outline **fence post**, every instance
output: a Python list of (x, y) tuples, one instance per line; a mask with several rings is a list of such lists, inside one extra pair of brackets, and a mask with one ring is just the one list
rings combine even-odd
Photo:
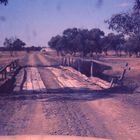
[(71, 65), (73, 68), (73, 57), (71, 60)]
[(73, 58), (71, 58), (71, 65), (73, 68)]
[(93, 60), (91, 63), (90, 76), (93, 77)]
[(60, 63), (63, 67), (63, 57), (61, 57)]
[(10, 69), (10, 73), (12, 71), (13, 67), (14, 64), (12, 62), (10, 66), (9, 65)]
[(65, 56), (64, 62), (64, 66), (68, 65), (67, 64), (67, 58)]
[(69, 66), (69, 57), (67, 57), (67, 66)]
[(7, 77), (7, 70), (5, 68), (4, 73), (4, 79), (8, 78)]
[(69, 56), (68, 58), (68, 66), (71, 66), (70, 60), (71, 60)]
[(78, 59), (78, 71), (80, 72), (81, 71), (80, 66), (81, 66), (80, 63), (80, 59)]

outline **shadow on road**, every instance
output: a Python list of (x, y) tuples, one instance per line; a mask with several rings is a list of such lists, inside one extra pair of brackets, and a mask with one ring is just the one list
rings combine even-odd
[(54, 67), (55, 68), (60, 67), (60, 64), (56, 64), (48, 65), (37, 64), (35, 65), (25, 65), (22, 67), (26, 68), (30, 67), (41, 68), (50, 67)]
[(21, 93), (3, 94), (0, 97), (0, 99), (5, 100), (14, 100), (12, 101), (19, 100), (34, 100), (51, 101), (93, 101), (99, 99), (104, 99), (111, 98), (115, 97), (115, 94), (130, 94), (131, 92), (130, 90), (125, 87), (118, 87), (106, 90), (93, 90), (86, 88), (71, 88), (67, 87), (65, 88), (49, 89), (48, 88), (46, 92), (28, 91), (24, 91)]

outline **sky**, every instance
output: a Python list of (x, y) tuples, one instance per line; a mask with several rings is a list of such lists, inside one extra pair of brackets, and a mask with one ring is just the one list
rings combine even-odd
[[(2, 46), (5, 38), (15, 37), (19, 38), (25, 42), (29, 46), (47, 46), (48, 42), (52, 36), (61, 35), (63, 31), (68, 28), (73, 28), (73, 27), (90, 29), (95, 28), (99, 28), (107, 34), (112, 31), (108, 29), (108, 25), (103, 21), (110, 18), (113, 14), (121, 12), (129, 11), (133, 4), (133, 0), (9, 0), (8, 6), (0, 5), (0, 46)], [(99, 1), (103, 1), (100, 4)]]

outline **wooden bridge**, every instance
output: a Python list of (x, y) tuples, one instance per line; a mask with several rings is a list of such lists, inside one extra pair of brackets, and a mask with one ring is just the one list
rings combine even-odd
[[(128, 67), (128, 63), (126, 63), (126, 64), (123, 70), (122, 69), (122, 74), (119, 76), (110, 78), (110, 81), (102, 80), (104, 79), (96, 78), (99, 76), (101, 76), (105, 70), (111, 70), (112, 68), (112, 67), (103, 62), (96, 60), (90, 59), (86, 59), (71, 57), (62, 57), (61, 60), (61, 65), (64, 66), (69, 66), (74, 68), (84, 74), (88, 76), (88, 77), (94, 77), (94, 78), (93, 79), (97, 85), (99, 85), (103, 88), (110, 88), (116, 85), (121, 85), (122, 87), (123, 83), (123, 80), (125, 76), (127, 70), (130, 70), (130, 67)], [(97, 76), (95, 77), (94, 76)]]
[[(110, 70), (111, 68), (111, 66), (110, 66), (105, 63), (95, 60), (84, 59), (80, 58), (68, 57), (62, 57), (59, 64), (61, 64), (61, 66), (67, 66), (72, 67), (75, 69), (91, 78), (93, 82), (99, 86), (104, 89), (107, 89), (114, 86), (115, 85), (121, 85), (123, 84), (123, 80), (127, 69), (125, 67), (124, 69), (121, 76), (117, 77), (118, 78), (113, 78), (109, 81), (107, 81), (103, 79), (98, 78), (97, 76), (102, 74), (104, 70)], [(38, 72), (37, 68), (26, 68), (27, 71), (25, 75), (25, 72), (23, 68), (16, 77), (18, 80), (15, 81), (16, 88), (13, 89), (15, 90), (12, 90), (16, 92), (22, 90), (26, 92), (32, 91), (30, 92), (36, 91), (38, 92), (46, 91), (45, 85), (43, 83), (40, 79), (40, 76)], [(12, 77), (14, 77), (21, 66), (19, 64), (19, 60), (14, 60), (0, 69), (0, 92), (6, 91), (4, 90), (10, 87), (8, 86), (13, 86), (13, 80), (11, 83), (11, 79), (15, 79)], [(128, 64), (125, 66), (128, 67)], [(21, 76), (21, 75), (23, 75), (22, 79)], [(17, 81), (21, 81), (22, 82), (17, 82)], [(24, 74), (20, 74), (23, 72)]]

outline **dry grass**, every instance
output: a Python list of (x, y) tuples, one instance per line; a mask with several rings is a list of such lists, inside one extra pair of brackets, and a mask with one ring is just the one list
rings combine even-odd
[(125, 83), (130, 87), (139, 87), (140, 83), (140, 58), (136, 58), (122, 57), (103, 57), (105, 58), (101, 58), (101, 60), (107, 63), (112, 66), (112, 70), (107, 71), (104, 73), (111, 75), (115, 75), (120, 76), (122, 74), (125, 64), (128, 63), (130, 68), (131, 68), (130, 72), (128, 69), (126, 74), (125, 77)]
[(12, 57), (9, 52), (4, 52), (0, 51), (0, 66), (3, 66), (9, 63), (13, 60), (18, 59), (23, 59), (26, 55), (27, 53), (23, 51), (14, 53)]

